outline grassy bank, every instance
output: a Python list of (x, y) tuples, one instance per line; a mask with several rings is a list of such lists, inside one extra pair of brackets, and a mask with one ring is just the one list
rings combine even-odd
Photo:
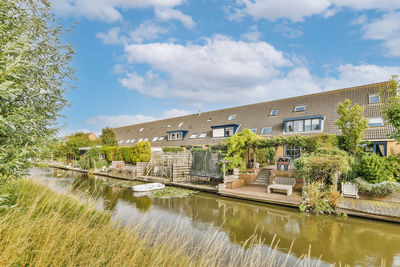
[[(139, 225), (132, 228), (120, 227), (111, 221), (111, 215), (97, 210), (90, 204), (81, 202), (75, 197), (60, 195), (55, 193), (46, 187), (31, 180), (24, 179), (0, 187), (0, 266), (140, 266), (218, 266), (222, 265), (239, 266), (266, 266), (285, 265), (284, 261), (280, 262), (276, 261), (276, 251), (272, 249), (267, 252), (261, 250), (261, 246), (254, 246), (251, 252), (234, 253), (219, 245), (221, 236), (214, 232), (209, 232), (199, 241), (195, 242), (176, 227), (163, 230), (150, 225)], [(306, 265), (310, 264), (309, 259), (298, 263)]]

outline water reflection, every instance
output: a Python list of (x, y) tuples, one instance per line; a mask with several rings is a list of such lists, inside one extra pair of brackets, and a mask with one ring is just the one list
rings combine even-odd
[(229, 236), (232, 245), (237, 244), (241, 245), (256, 232), (264, 240), (264, 244), (269, 245), (275, 234), (280, 241), (278, 247), (281, 252), (287, 252), (292, 242), (294, 243), (291, 253), (297, 257), (308, 252), (310, 244), (312, 257), (320, 258), (325, 262), (365, 266), (380, 265), (382, 260), (386, 262), (386, 266), (399, 266), (400, 244), (400, 226), (396, 224), (362, 219), (327, 216), (312, 216), (299, 212), (295, 209), (237, 200), (204, 193), (200, 193), (184, 198), (173, 198), (167, 199), (153, 198), (146, 195), (133, 194), (131, 189), (111, 186), (104, 182), (105, 178), (97, 177), (88, 177), (82, 174), (58, 170), (42, 169), (33, 169), (32, 175), (48, 184), (57, 191), (64, 192), (68, 189), (75, 193), (87, 195), (96, 200), (101, 208), (111, 211), (117, 218), (127, 222), (135, 217), (139, 217), (145, 215), (154, 220), (161, 218), (165, 221), (175, 222), (178, 218), (182, 218), (188, 222), (187, 227), (181, 230), (193, 234), (201, 234), (209, 225), (214, 225)]

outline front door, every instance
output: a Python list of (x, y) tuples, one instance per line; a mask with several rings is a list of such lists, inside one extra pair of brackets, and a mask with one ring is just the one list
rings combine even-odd
[(284, 152), (285, 157), (287, 157), (291, 159), (291, 162), (293, 162), (293, 161), (301, 156), (301, 150), (300, 146), (286, 145), (284, 147), (285, 154)]

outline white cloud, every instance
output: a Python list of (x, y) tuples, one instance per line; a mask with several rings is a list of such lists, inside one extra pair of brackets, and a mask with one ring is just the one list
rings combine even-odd
[(400, 56), (400, 12), (393, 12), (382, 15), (382, 17), (374, 21), (367, 23), (362, 26), (362, 29), (364, 32), (363, 38), (373, 40), (378, 40), (383, 41), (383, 46), (388, 54), (392, 56)]
[(300, 37), (303, 33), (300, 29), (297, 29), (284, 24), (280, 24), (275, 27), (275, 31), (280, 32), (283, 36), (288, 38), (293, 39)]
[(215, 103), (230, 103), (230, 105), (251, 103), (328, 90), (388, 80), (394, 74), (400, 74), (400, 67), (369, 65), (341, 65), (330, 70), (328, 75), (320, 77), (311, 75), (305, 61), (295, 56), (288, 55), (265, 42), (252, 42), (236, 41), (221, 35), (206, 39), (203, 45), (189, 43), (185, 45), (166, 43), (132, 44), (125, 46), (126, 56), (129, 64), (147, 64), (151, 70), (143, 74), (135, 72), (125, 74), (120, 80), (121, 84), (129, 90), (135, 90), (147, 95), (160, 98), (179, 98), (194, 104)]
[(186, 110), (173, 108), (174, 109), (166, 110), (163, 114), (163, 118), (171, 118), (181, 116), (188, 115), (192, 113)]
[[(127, 115), (127, 114), (111, 116), (101, 115), (90, 118), (86, 120), (86, 123), (101, 131), (102, 128), (107, 127), (112, 127), (112, 128), (141, 123), (162, 119), (176, 117), (190, 114), (192, 113), (186, 110), (173, 108), (174, 109), (165, 110), (161, 116), (162, 117), (157, 117), (145, 115)], [(85, 130), (83, 132), (89, 132), (91, 131)]]
[(285, 18), (289, 19), (295, 22), (302, 21), (305, 17), (323, 13), (325, 11), (331, 6), (330, 0), (301, 0), (303, 1), (295, 0), (243, 0), (244, 7), (243, 11), (248, 14), (256, 18), (264, 18), (273, 21), (278, 19)]
[(241, 35), (241, 37), (249, 41), (258, 41), (261, 35), (261, 34), (258, 30), (258, 29), (257, 25), (254, 25), (249, 28), (248, 32), (245, 33)]
[(155, 11), (156, 16), (159, 20), (163, 20), (165, 21), (174, 19), (180, 21), (185, 27), (190, 29), (194, 28), (195, 24), (191, 16), (186, 15), (181, 12), (181, 11), (169, 8), (156, 8)]
[(129, 32), (129, 36), (130, 40), (134, 42), (141, 43), (144, 41), (153, 40), (158, 38), (160, 34), (164, 34), (168, 31), (166, 29), (160, 26), (155, 24), (152, 22), (147, 21), (145, 22), (140, 24), (139, 27), (134, 30)]
[(94, 20), (98, 20), (106, 22), (114, 22), (122, 19), (122, 16), (118, 9), (127, 9), (149, 7), (173, 7), (181, 4), (184, 0), (51, 0), (52, 7), (56, 14), (60, 16), (82, 16)]
[(86, 123), (94, 126), (98, 128), (99, 129), (106, 127), (117, 127), (146, 122), (156, 120), (156, 118), (151, 116), (141, 115), (122, 115), (110, 116), (100, 115), (88, 119), (87, 118)]
[(368, 64), (357, 65), (347, 64), (343, 64), (345, 65), (340, 65), (334, 70), (334, 74), (337, 74), (337, 77), (327, 77), (322, 79), (321, 86), (326, 90), (338, 89), (341, 88), (366, 84), (379, 82), (389, 80), (393, 74), (400, 74), (400, 66), (380, 66)]
[(303, 1), (295, 0), (243, 0), (238, 2), (242, 9), (231, 8), (230, 18), (234, 19), (238, 18), (240, 19), (243, 15), (245, 13), (257, 19), (263, 18), (273, 21), (279, 19), (288, 19), (294, 22), (302, 21), (304, 18), (315, 15), (324, 15), (324, 17), (329, 17), (337, 13), (340, 9), (347, 8), (359, 11), (364, 10), (370, 10), (374, 9), (384, 11), (400, 9), (400, 0), (301, 0)]
[(97, 33), (96, 36), (99, 39), (105, 44), (119, 44), (123, 41), (120, 36), (120, 29), (119, 27), (116, 27), (112, 28), (108, 31), (104, 33), (102, 32)]

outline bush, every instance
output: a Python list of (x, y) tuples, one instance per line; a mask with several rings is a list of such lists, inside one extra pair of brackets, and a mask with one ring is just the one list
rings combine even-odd
[(396, 155), (390, 155), (386, 160), (389, 168), (392, 172), (394, 177), (397, 181), (398, 182), (400, 182), (400, 156)]
[(81, 157), (79, 161), (79, 166), (84, 169), (91, 169), (95, 168), (95, 160), (96, 162), (102, 159), (102, 155), (103, 155), (102, 151), (98, 148), (93, 148), (89, 150), (82, 156)]
[(393, 170), (390, 169), (390, 165), (386, 158), (373, 154), (369, 154), (361, 157), (356, 168), (357, 168), (357, 172), (359, 176), (360, 176), (367, 181), (371, 183), (378, 183), (384, 181), (394, 181)]
[(162, 151), (166, 153), (169, 152), (179, 152), (183, 151), (183, 148), (181, 147), (165, 147), (161, 150), (164, 150)]
[(335, 212), (335, 206), (340, 202), (341, 196), (339, 192), (333, 187), (326, 188), (323, 183), (317, 182), (312, 182), (304, 187), (303, 194), (303, 198), (302, 202), (300, 206), (300, 210), (312, 213), (319, 214), (331, 214)]
[(363, 179), (362, 178), (358, 178), (354, 180), (357, 185), (358, 185), (358, 189), (360, 193), (365, 194), (371, 197), (381, 197), (393, 195), (395, 193), (400, 192), (400, 183), (389, 181), (385, 181), (378, 183), (373, 184), (369, 183)]
[(326, 186), (332, 185), (336, 185), (339, 175), (346, 175), (350, 171), (353, 160), (347, 153), (343, 151), (338, 149), (334, 149), (320, 148), (310, 154), (306, 154), (301, 157), (295, 161), (295, 167), (299, 173), (307, 178), (309, 182), (313, 182), (318, 181), (322, 182)]
[(275, 163), (275, 159), (276, 149), (272, 147), (268, 147), (270, 148), (265, 148), (257, 149), (256, 154), (257, 158), (257, 162), (261, 164), (273, 164)]

